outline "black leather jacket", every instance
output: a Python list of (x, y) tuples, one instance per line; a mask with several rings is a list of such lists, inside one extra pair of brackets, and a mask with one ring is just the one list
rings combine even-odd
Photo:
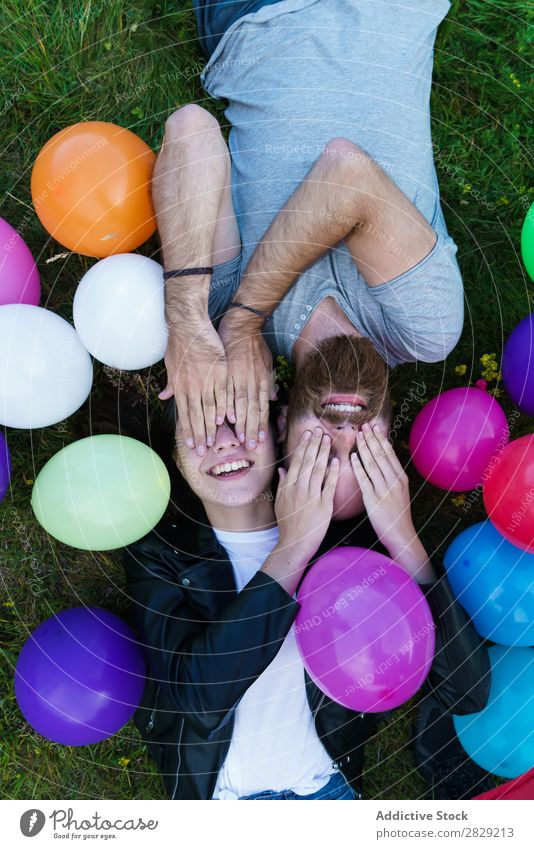
[[(176, 523), (166, 520), (144, 538), (123, 551), (128, 592), (135, 606), (137, 623), (149, 668), (149, 676), (140, 706), (133, 719), (154, 760), (170, 799), (211, 799), (232, 738), (235, 708), (248, 688), (274, 659), (301, 606), (268, 574), (258, 571), (239, 594), (236, 589), (232, 565), (208, 523)], [(460, 714), (481, 710), (487, 700), (489, 689), (489, 660), (482, 642), (460, 605), (454, 599), (447, 582), (443, 579), (426, 592), (436, 623), (436, 657), (427, 684), (447, 707)], [(336, 703), (321, 692), (302, 667), (307, 696), (318, 737), (357, 795), (361, 795), (363, 746), (375, 729), (376, 715), (356, 713)], [(358, 542), (340, 534), (343, 523), (338, 523), (337, 538), (327, 537), (317, 556), (337, 543), (366, 545), (358, 529)]]

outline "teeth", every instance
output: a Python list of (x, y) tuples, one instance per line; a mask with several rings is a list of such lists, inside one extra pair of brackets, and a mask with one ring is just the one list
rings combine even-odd
[(215, 467), (211, 470), (211, 475), (217, 476), (221, 474), (239, 470), (240, 469), (247, 468), (251, 465), (248, 460), (242, 459), (230, 463), (220, 464)]
[(363, 406), (344, 403), (339, 404), (335, 403), (325, 403), (325, 409), (329, 409), (344, 412), (359, 412), (363, 410)]

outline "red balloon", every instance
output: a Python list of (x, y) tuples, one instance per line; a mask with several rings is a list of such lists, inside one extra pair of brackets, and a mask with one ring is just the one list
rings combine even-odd
[(489, 518), (502, 536), (523, 550), (534, 553), (534, 433), (515, 440), (505, 447), (497, 463), (493, 467), (484, 486), (483, 494), (484, 502)]

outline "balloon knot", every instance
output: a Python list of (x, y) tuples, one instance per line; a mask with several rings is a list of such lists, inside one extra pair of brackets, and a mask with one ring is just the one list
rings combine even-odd
[(486, 380), (480, 379), (476, 381), (476, 387), (484, 391), (487, 389), (488, 384)]

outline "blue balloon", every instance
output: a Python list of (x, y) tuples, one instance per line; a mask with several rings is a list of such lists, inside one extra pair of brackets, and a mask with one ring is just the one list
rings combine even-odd
[(492, 682), (487, 706), (479, 713), (463, 716), (453, 716), (455, 729), (464, 750), (480, 767), (496, 775), (506, 778), (515, 778), (531, 769), (534, 765), (534, 649), (525, 647), (513, 648), (495, 645), (489, 648), (492, 671)]
[(11, 468), (10, 455), (7, 443), (2, 433), (0, 433), (0, 501), (2, 501), (9, 488), (10, 482)]
[(455, 539), (446, 552), (444, 562), (453, 591), (473, 621), (480, 635), (497, 643), (510, 646), (534, 646), (534, 556), (505, 540), (490, 522), (486, 521), (474, 525), (463, 532)]

